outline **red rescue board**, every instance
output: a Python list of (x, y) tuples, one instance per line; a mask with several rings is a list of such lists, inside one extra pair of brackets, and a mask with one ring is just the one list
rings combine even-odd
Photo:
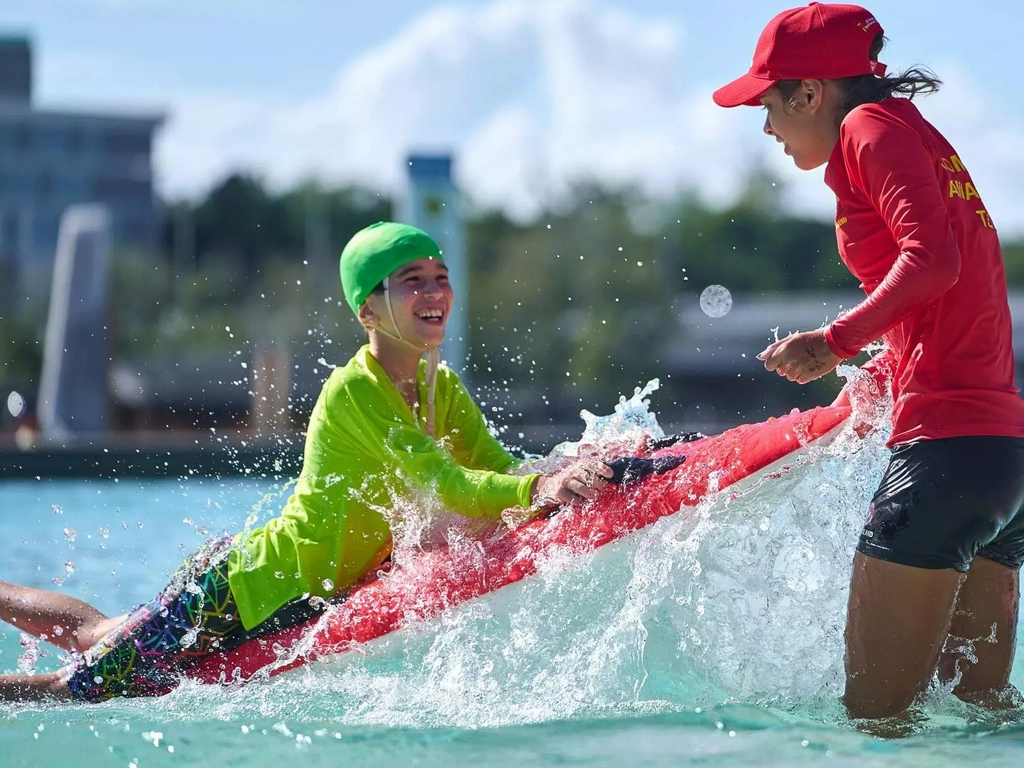
[(657, 451), (653, 456), (686, 455), (685, 464), (665, 474), (649, 476), (629, 486), (609, 488), (596, 498), (563, 510), (548, 518), (535, 520), (471, 547), (439, 548), (419, 553), (384, 577), (355, 588), (345, 600), (310, 622), (252, 640), (232, 651), (207, 655), (186, 672), (187, 677), (208, 683), (241, 682), (258, 675), (274, 675), (388, 635), (413, 622), (428, 619), (449, 608), (535, 575), (540, 560), (555, 552), (582, 555), (624, 537), (686, 507), (694, 507), (710, 496), (748, 478), (755, 479), (762, 471), (826, 436), (849, 417), (850, 407), (834, 406), (793, 413), (756, 424), (738, 426), (723, 433)]

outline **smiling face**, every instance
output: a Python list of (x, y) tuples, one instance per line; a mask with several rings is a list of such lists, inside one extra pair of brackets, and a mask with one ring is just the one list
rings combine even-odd
[(791, 97), (785, 97), (778, 86), (774, 86), (759, 98), (767, 114), (763, 131), (784, 145), (784, 152), (793, 158), (795, 166), (802, 170), (813, 170), (828, 162), (839, 136), (835, 115), (835, 106), (841, 95), (833, 82), (825, 80), (803, 80)]
[[(409, 263), (393, 272), (388, 278), (388, 292), (373, 292), (367, 299), (359, 314), (360, 323), (372, 330), (381, 325), (386, 330), (395, 332), (410, 345), (424, 349), (440, 345), (444, 339), (446, 326), (453, 302), (453, 293), (448, 277), (448, 268), (441, 260), (424, 258)], [(390, 297), (391, 316), (389, 316), (387, 302)], [(391, 329), (391, 317), (396, 327)]]

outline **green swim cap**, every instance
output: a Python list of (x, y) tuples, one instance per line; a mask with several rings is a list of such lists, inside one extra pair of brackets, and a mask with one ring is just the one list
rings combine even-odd
[(392, 222), (379, 222), (357, 232), (346, 245), (340, 257), (340, 274), (345, 300), (357, 316), (359, 309), (373, 290), (389, 275), (406, 264), (424, 258), (443, 260), (439, 246), (432, 237), (420, 229), (404, 224)]

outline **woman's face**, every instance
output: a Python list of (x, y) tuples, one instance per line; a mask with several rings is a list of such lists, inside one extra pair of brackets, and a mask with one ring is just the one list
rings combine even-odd
[[(393, 272), (388, 279), (388, 292), (395, 324), (401, 337), (417, 346), (428, 347), (438, 346), (444, 339), (446, 324), (449, 318), (453, 301), (453, 292), (449, 282), (447, 265), (437, 259), (423, 258), (410, 263)], [(388, 326), (388, 315), (384, 293), (374, 293), (366, 300), (376, 324), (383, 323)]]
[(838, 139), (838, 128), (834, 122), (832, 105), (837, 98), (836, 87), (830, 81), (808, 80), (802, 82), (796, 93), (790, 98), (784, 98), (777, 85), (769, 90), (759, 98), (767, 114), (763, 131), (784, 145), (784, 152), (793, 158), (795, 166), (802, 170), (812, 170), (827, 163)]

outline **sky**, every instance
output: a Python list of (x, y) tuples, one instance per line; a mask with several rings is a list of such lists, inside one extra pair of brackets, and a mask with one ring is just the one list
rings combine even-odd
[[(198, 197), (232, 170), (253, 170), (278, 189), (312, 178), (329, 183), (361, 183), (392, 193), (401, 188), (407, 154), (417, 151), (453, 152), (458, 183), (474, 205), (497, 207), (525, 221), (563, 198), (575, 180), (634, 185), (655, 197), (696, 190), (711, 204), (727, 204), (738, 193), (750, 168), (760, 165), (779, 175), (784, 203), (792, 212), (829, 218), (835, 203), (819, 171), (799, 172), (762, 131), (763, 112), (747, 108), (724, 110), (711, 103), (711, 91), (745, 71), (764, 23), (791, 3), (762, 0), (699, 3), (694, 0), (476, 0), (442, 3), (425, 0), (174, 0), (0, 0), (1, 29), (32, 36), (36, 59), (36, 105), (46, 108), (166, 113), (155, 150), (157, 187), (166, 198)], [(957, 148), (1000, 230), (1024, 237), (1024, 103), (1015, 98), (1024, 6), (1014, 0), (879, 0), (868, 4), (891, 40), (881, 59), (893, 70), (924, 63), (945, 80), (943, 91), (920, 101), (925, 114)]]

